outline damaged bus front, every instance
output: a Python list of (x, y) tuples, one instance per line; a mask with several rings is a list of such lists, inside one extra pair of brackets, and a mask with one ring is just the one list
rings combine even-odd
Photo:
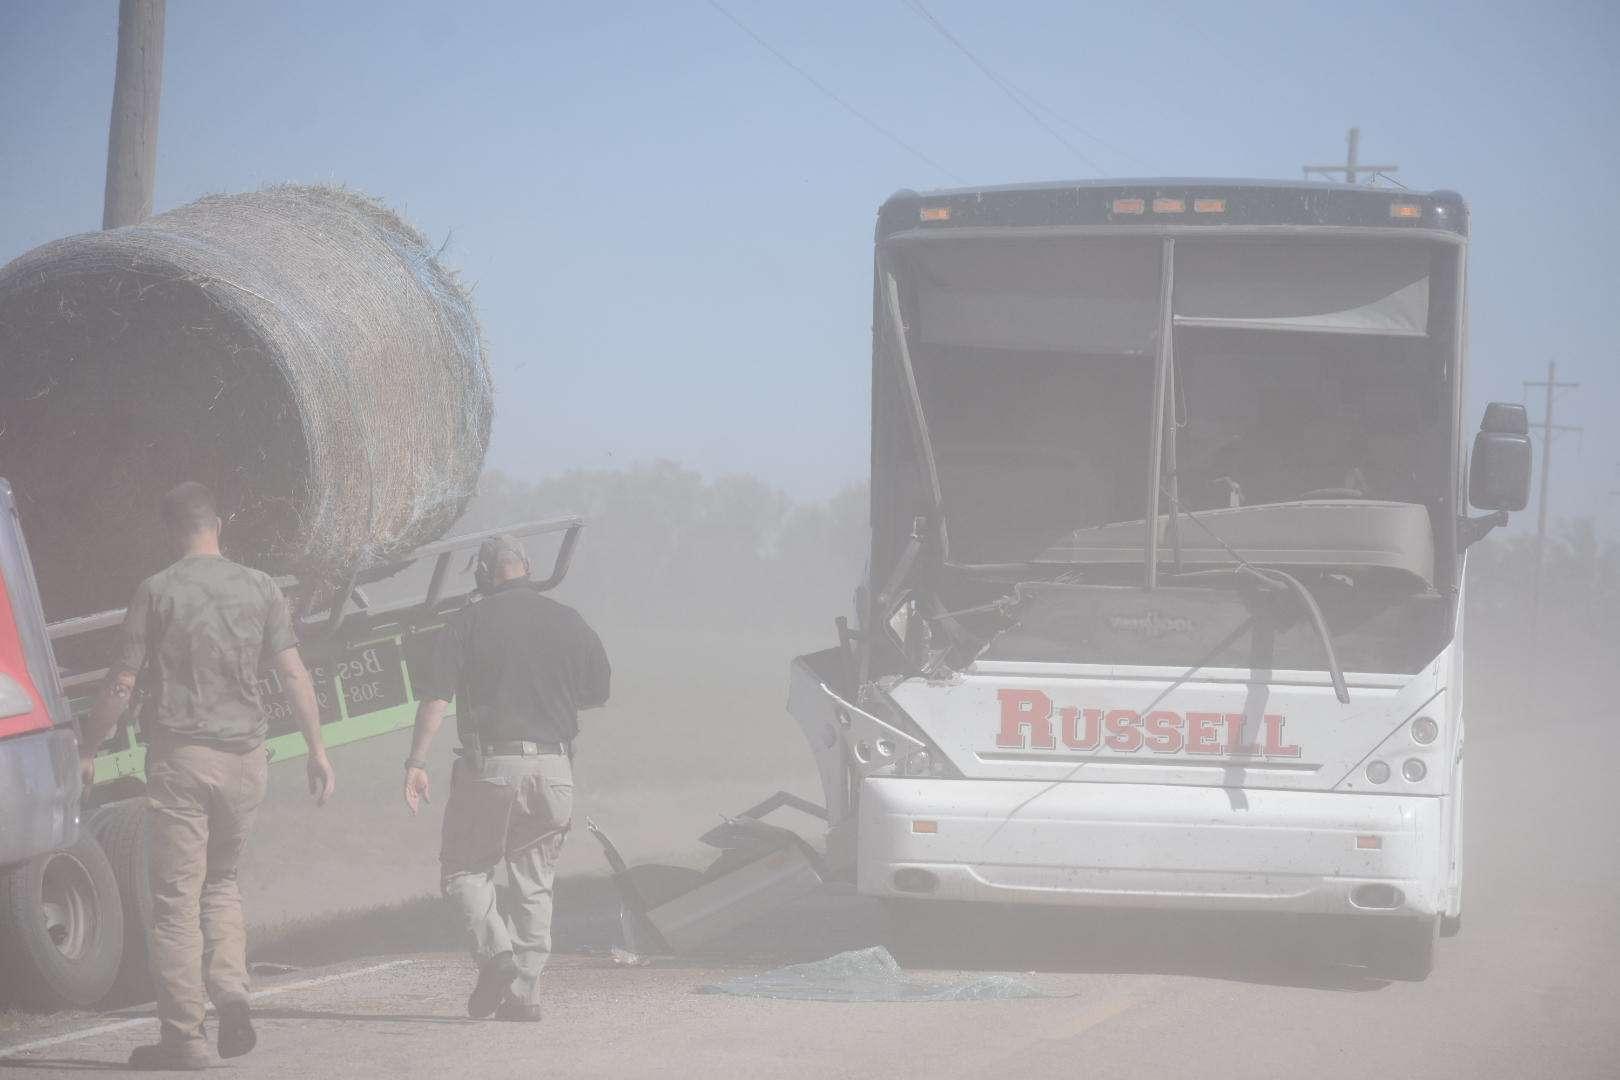
[(1369, 920), (1390, 974), (1422, 978), (1432, 966), (1435, 935), (1460, 923), (1464, 714), (1460, 622), (1467, 547), (1526, 501), (1530, 450), (1522, 406), (1490, 406), (1467, 461), (1462, 420), (1466, 209), (1460, 197), (1340, 186), (1169, 182), (1026, 187), (895, 196), (879, 212), (875, 278), (871, 557), (856, 616), (839, 647), (795, 661), (789, 707), (815, 749), (830, 818), (829, 855), (867, 894), (895, 898), (1338, 913)]

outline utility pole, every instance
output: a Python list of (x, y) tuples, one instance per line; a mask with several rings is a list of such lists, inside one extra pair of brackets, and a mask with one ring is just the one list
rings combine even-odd
[(152, 215), (155, 172), (166, 0), (120, 0), (116, 71), (109, 135), (103, 226), (105, 230), (139, 222)]
[(1302, 166), (1304, 178), (1309, 179), (1316, 175), (1326, 178), (1341, 178), (1348, 184), (1359, 184), (1361, 175), (1366, 175), (1369, 184), (1375, 182), (1379, 175), (1390, 176), (1399, 169), (1398, 165), (1366, 165), (1359, 162), (1360, 136), (1360, 127), (1351, 127), (1347, 134), (1347, 152), (1345, 164), (1339, 165), (1320, 164)]
[(1573, 432), (1578, 434), (1582, 430), (1579, 426), (1558, 425), (1554, 423), (1554, 406), (1559, 391), (1578, 388), (1579, 382), (1559, 382), (1556, 377), (1556, 362), (1550, 360), (1546, 382), (1524, 381), (1526, 396), (1531, 388), (1543, 388), (1545, 395), (1544, 420), (1539, 424), (1530, 424), (1531, 429), (1540, 429), (1543, 447), (1538, 505), (1538, 522), (1534, 553), (1531, 627), (1533, 631), (1539, 624), (1542, 602), (1542, 592), (1552, 446), (1558, 435)]

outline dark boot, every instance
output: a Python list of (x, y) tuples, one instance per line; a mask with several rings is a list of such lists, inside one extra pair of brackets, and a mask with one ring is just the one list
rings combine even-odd
[(130, 1055), (129, 1063), (132, 1068), (141, 1070), (196, 1071), (212, 1067), (213, 1060), (203, 1040), (188, 1040), (184, 1042), (161, 1042), (137, 1047)]
[(481, 966), (477, 982), (467, 1002), (468, 1015), (476, 1020), (490, 1017), (500, 1006), (518, 973), (514, 959), (510, 952), (504, 952), (494, 957)]
[(218, 1051), (221, 1058), (232, 1058), (244, 1055), (253, 1049), (256, 1044), (256, 1034), (251, 1022), (249, 1002), (245, 999), (237, 999), (224, 1002), (218, 1008)]
[(516, 1001), (508, 997), (502, 1001), (495, 1014), (496, 1020), (516, 1022), (539, 1022), (542, 1018), (542, 1011), (540, 1005), (533, 1003), (525, 1003)]

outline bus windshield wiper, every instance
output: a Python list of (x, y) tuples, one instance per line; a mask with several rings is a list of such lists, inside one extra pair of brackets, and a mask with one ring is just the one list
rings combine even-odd
[(1300, 580), (1288, 572), (1271, 567), (1259, 567), (1247, 560), (1194, 513), (1184, 508), (1174, 508), (1174, 513), (1187, 518), (1197, 525), (1227, 552), (1238, 564), (1232, 568), (1190, 572), (1177, 575), (1178, 581), (1218, 575), (1239, 575), (1248, 577), (1267, 589), (1289, 589), (1302, 604), (1322, 644), (1336, 697), (1341, 704), (1349, 704), (1350, 697), (1345, 678), (1338, 660), (1334, 643), (1322, 612), (1314, 597)]

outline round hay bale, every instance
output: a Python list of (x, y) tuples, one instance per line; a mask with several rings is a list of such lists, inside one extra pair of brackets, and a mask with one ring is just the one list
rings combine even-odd
[(468, 296), (419, 233), (379, 203), (346, 190), (282, 185), (253, 193), (208, 197), (130, 227), (69, 237), (30, 251), (0, 270), (0, 473), (12, 481), (52, 619), (124, 605), (140, 580), (172, 559), (156, 517), (157, 500), (172, 485), (191, 478), (209, 485), (221, 501), (228, 555), (259, 567), (331, 581), (441, 536), (462, 511), (483, 464), (492, 414), (492, 385), (478, 323)]

